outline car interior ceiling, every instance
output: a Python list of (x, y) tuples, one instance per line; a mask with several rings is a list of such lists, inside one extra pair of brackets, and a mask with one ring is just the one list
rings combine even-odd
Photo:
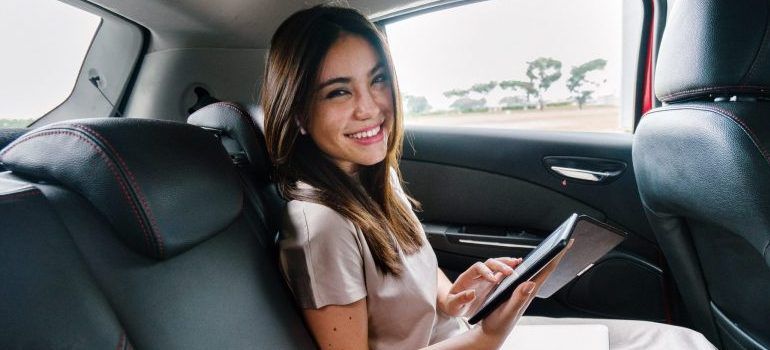
[[(94, 4), (154, 31), (140, 67), (126, 96), (120, 107), (129, 118), (96, 118), (64, 120), (66, 110), (52, 116), (57, 122), (16, 129), (0, 129), (0, 204), (4, 234), (0, 238), (1, 279), (10, 286), (0, 303), (0, 344), (13, 348), (255, 348), (260, 349), (313, 348), (315, 344), (278, 269), (275, 245), (284, 201), (271, 181), (259, 109), (230, 101), (252, 100), (256, 94), (254, 81), (233, 81), (215, 70), (186, 73), (192, 67), (217, 67), (260, 79), (269, 35), (282, 19), (303, 5), (266, 0), (202, 5), (192, 0), (179, 1), (174, 10), (160, 0), (149, 1), (142, 7), (118, 0), (96, 0)], [(646, 219), (675, 281), (691, 326), (725, 349), (770, 349), (767, 295), (770, 291), (769, 178), (770, 123), (766, 117), (770, 70), (766, 69), (768, 36), (755, 28), (770, 28), (762, 19), (769, 14), (765, 0), (752, 0), (738, 7), (728, 1), (711, 0), (699, 3), (680, 1), (682, 16), (671, 16), (657, 62), (656, 95), (667, 105), (644, 116), (633, 140), (633, 166)], [(428, 151), (404, 161), (406, 171), (444, 172), (447, 183), (466, 183), (478, 180), (464, 172), (449, 173)], [(350, 1), (376, 17), (416, 3), (412, 0)], [(269, 21), (231, 15), (244, 9), (237, 6), (249, 6)], [(418, 141), (427, 144), (444, 136), (417, 128)], [(456, 144), (457, 152), (443, 152), (442, 157), (475, 157), (469, 149)], [(217, 36), (191, 35), (198, 26), (216, 27)], [(592, 213), (592, 207), (565, 195), (569, 205)], [(689, 26), (708, 28), (694, 44)], [(457, 216), (450, 207), (434, 216)], [(731, 202), (721, 202), (715, 195), (731, 197)], [(485, 188), (468, 198), (483, 197)], [(447, 201), (439, 196), (425, 201)], [(167, 16), (172, 9), (183, 15)], [(63, 0), (82, 7), (78, 0)], [(489, 184), (499, 180), (489, 174)]]

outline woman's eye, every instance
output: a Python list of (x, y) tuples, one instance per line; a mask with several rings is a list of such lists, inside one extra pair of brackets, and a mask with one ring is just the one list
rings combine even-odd
[(375, 76), (372, 83), (374, 84), (379, 83), (387, 82), (388, 80), (388, 78), (386, 74), (377, 74), (379, 75)]
[(349, 93), (345, 90), (337, 89), (339, 90), (334, 90), (328, 93), (326, 96), (327, 99), (330, 99), (346, 95)]

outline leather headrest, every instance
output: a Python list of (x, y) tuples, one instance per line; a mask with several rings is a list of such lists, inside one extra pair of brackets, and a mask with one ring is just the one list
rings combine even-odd
[(159, 120), (124, 118), (99, 118), (68, 121), (49, 125), (27, 133), (0, 151), (0, 161), (11, 171), (25, 177), (59, 184), (80, 194), (93, 204), (109, 221), (122, 239), (135, 250), (150, 257), (165, 259), (181, 253), (225, 228), (241, 213), (243, 201), (243, 193), (236, 173), (221, 145), (211, 133), (187, 124)]
[(684, 100), (743, 95), (758, 97), (770, 97), (770, 0), (727, 1), (721, 0), (676, 1), (667, 21), (660, 48), (655, 76), (655, 91), (659, 100), (670, 103)]
[(256, 121), (242, 106), (229, 102), (218, 102), (206, 106), (191, 114), (188, 118), (188, 123), (208, 129), (215, 130), (230, 155), (236, 159), (244, 156), (257, 176), (264, 177), (260, 180), (267, 180), (270, 165), (263, 134)]

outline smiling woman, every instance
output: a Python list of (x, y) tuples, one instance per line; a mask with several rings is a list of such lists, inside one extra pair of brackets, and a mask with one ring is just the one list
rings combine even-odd
[(519, 286), (511, 299), (486, 319), (482, 326), (472, 329), (459, 317), (471, 311), (472, 302), (480, 300), (503, 275), (510, 275), (520, 260), (508, 258), (493, 259), (472, 266), (452, 284), (438, 268), (436, 257), (412, 208), (415, 203), (403, 192), (398, 164), (403, 135), (402, 118), (391, 60), (385, 41), (373, 24), (357, 11), (346, 8), (319, 6), (293, 14), (278, 28), (272, 40), (262, 91), (267, 147), (275, 166), (281, 193), (289, 200), (280, 241), (281, 264), (286, 278), (318, 344), (323, 348), (345, 348), (408, 349), (432, 346), (442, 349), (494, 349), (501, 344), (534, 295), (537, 282), (527, 282)]

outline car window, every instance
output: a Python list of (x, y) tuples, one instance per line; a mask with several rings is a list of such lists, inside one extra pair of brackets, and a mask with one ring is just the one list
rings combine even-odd
[(573, 131), (630, 132), (633, 128), (633, 94), (641, 32), (642, 10), (641, 2), (609, 0), (554, 0), (542, 1), (520, 0), (493, 0), (451, 7), (384, 23), (396, 67), (407, 124), (438, 125)]
[(0, 34), (4, 47), (0, 60), (0, 128), (25, 127), (62, 103), (71, 93), (86, 54), (100, 22), (100, 17), (55, 0), (2, 0), (0, 4)]

